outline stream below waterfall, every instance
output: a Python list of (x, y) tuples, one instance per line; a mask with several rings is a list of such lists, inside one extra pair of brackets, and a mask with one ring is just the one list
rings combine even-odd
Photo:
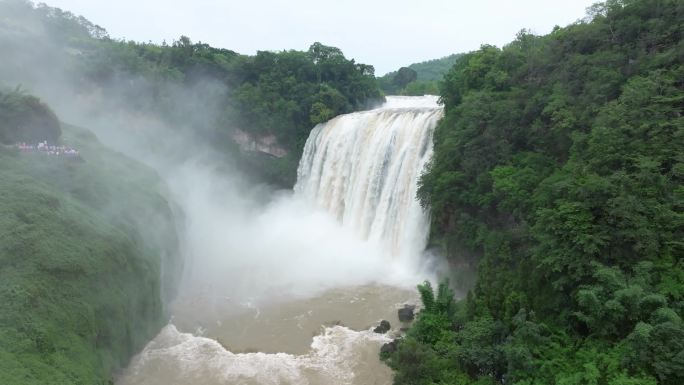
[[(442, 113), (435, 97), (389, 97), (383, 107), (340, 116), (314, 128), (304, 149), (294, 193), (283, 194), (264, 207), (255, 207), (228, 183), (218, 183), (198, 167), (180, 168), (165, 176), (174, 197), (187, 216), (185, 246), (189, 258), (178, 298), (170, 305), (171, 320), (118, 377), (117, 385), (239, 384), (391, 384), (392, 371), (379, 360), (379, 348), (401, 333), (396, 311), (406, 303), (417, 304), (419, 300), (414, 286), (431, 275), (422, 254), (428, 234), (428, 218), (415, 198), (418, 178), (432, 154), (432, 132)], [(390, 321), (393, 329), (386, 335), (371, 331), (382, 319)]]
[[(196, 317), (194, 309), (212, 306), (200, 300), (179, 301), (175, 320), (161, 332), (132, 363), (118, 383), (119, 385), (158, 384), (207, 384), (387, 384), (391, 383), (391, 370), (378, 359), (379, 347), (392, 339), (400, 325), (396, 309), (403, 304), (416, 302), (415, 291), (386, 286), (372, 285), (332, 289), (314, 297), (274, 303), (264, 307), (255, 307), (248, 304), (233, 304), (216, 310), (212, 317)], [(395, 330), (388, 335), (374, 333), (371, 329), (382, 319), (389, 320)]]

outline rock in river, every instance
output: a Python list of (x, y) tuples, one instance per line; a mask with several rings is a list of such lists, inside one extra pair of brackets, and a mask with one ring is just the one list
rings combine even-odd
[(414, 311), (416, 306), (415, 305), (411, 305), (405, 304), (404, 307), (398, 310), (398, 317), (401, 322), (410, 322), (414, 320)]
[(391, 327), (390, 323), (386, 320), (382, 320), (380, 323), (380, 325), (376, 327), (373, 331), (376, 333), (384, 334), (385, 333), (389, 331)]

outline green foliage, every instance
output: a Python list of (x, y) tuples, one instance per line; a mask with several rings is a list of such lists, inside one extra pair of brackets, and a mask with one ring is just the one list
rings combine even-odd
[(25, 142), (33, 144), (44, 141), (55, 144), (61, 135), (61, 129), (60, 124), (56, 116), (49, 107), (33, 96), (23, 94), (20, 88), (12, 91), (6, 92), (0, 91), (0, 143), (5, 144), (14, 144), (20, 142)]
[(462, 56), (462, 54), (454, 54), (437, 59), (434, 59), (409, 65), (409, 67), (417, 72), (417, 81), (440, 81), (444, 76)]
[[(174, 221), (168, 204), (160, 194), (156, 175), (145, 167), (103, 148), (91, 134), (81, 129), (64, 126), (64, 143), (79, 149), (83, 160), (49, 157), (43, 154), (22, 154), (6, 147), (0, 147), (0, 301), (0, 384), (109, 384), (116, 371), (158, 331), (163, 322), (162, 299), (169, 296), (169, 283), (176, 279), (179, 265)], [(162, 276), (161, 264), (167, 275)]]
[(345, 58), (339, 49), (314, 42), (308, 52), (286, 51), (277, 53), (261, 51), (254, 57), (246, 57), (235, 62), (233, 71), (242, 75), (240, 79), (236, 79), (233, 102), (229, 102), (226, 121), (234, 122), (247, 131), (274, 133), (282, 144), (297, 154), (303, 145), (312, 126), (340, 114), (364, 108), (371, 102), (381, 97), (374, 84), (373, 68)]
[[(449, 257), (460, 264), (464, 259), (478, 267), (478, 281), (449, 322), (421, 324), (421, 316), (408, 333), (422, 354), (412, 362), (395, 355), (387, 358), (392, 367), (409, 374), (411, 366), (432, 367), (421, 360), (437, 361), (427, 378), (441, 378), (444, 371), (465, 374), (473, 381), (486, 380), (520, 384), (678, 384), (684, 381), (682, 318), (683, 314), (684, 272), (682, 266), (684, 230), (684, 103), (684, 48), (682, 41), (684, 7), (676, 0), (609, 1), (592, 7), (589, 20), (553, 30), (548, 36), (535, 36), (522, 30), (515, 41), (501, 49), (487, 45), (462, 57), (439, 84), (446, 115), (435, 131), (435, 157), (420, 182), (419, 197), (432, 213), (432, 244), (443, 245)], [(417, 383), (414, 377), (398, 376), (396, 383)], [(426, 308), (432, 308), (430, 296), (422, 291)], [(440, 339), (441, 333), (452, 333), (448, 340)]]
[(407, 67), (401, 67), (393, 77), (392, 83), (396, 88), (401, 89), (407, 86), (408, 84), (417, 80), (417, 72)]
[(408, 84), (401, 92), (402, 95), (411, 96), (436, 95), (439, 94), (438, 82), (434, 81), (415, 81)]
[[(0, 43), (8, 60), (0, 61), (0, 80), (12, 85), (26, 78), (38, 88), (44, 83), (66, 78), (71, 94), (88, 99), (98, 94), (107, 94), (104, 108), (118, 109), (123, 105), (127, 110), (157, 119), (176, 130), (186, 130), (193, 136), (224, 153), (235, 149), (231, 134), (237, 129), (256, 135), (274, 135), (280, 145), (295, 158), (299, 157), (309, 133), (314, 125), (341, 114), (367, 108), (384, 99), (375, 80), (374, 67), (345, 58), (339, 49), (316, 42), (306, 51), (257, 52), (254, 56), (241, 55), (230, 50), (215, 48), (184, 36), (169, 44), (140, 43), (110, 39), (105, 31), (84, 19), (48, 6), (34, 6), (25, 0), (0, 1), (0, 15), (9, 14), (9, 18), (0, 17)], [(281, 168), (290, 167), (285, 174), (294, 176), (297, 164), (279, 159), (254, 162), (252, 154), (235, 154), (238, 163), (264, 176), (276, 174)], [(32, 62), (37, 73), (27, 73), (24, 62)], [(295, 181), (290, 178), (273, 182), (292, 185)]]
[(407, 67), (403, 67), (397, 71), (391, 72), (377, 79), (380, 88), (387, 94), (394, 94), (414, 96), (431, 95), (439, 94), (438, 83), (451, 68), (462, 56), (462, 54), (454, 54), (439, 59), (435, 59), (419, 63), (412, 64)]

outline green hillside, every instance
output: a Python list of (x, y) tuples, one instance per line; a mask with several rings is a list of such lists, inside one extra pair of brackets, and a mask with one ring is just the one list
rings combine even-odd
[(478, 269), (477, 284), (462, 302), (455, 304), (445, 285), (434, 295), (429, 286), (420, 287), (426, 308), (388, 363), (397, 370), (396, 384), (660, 384), (675, 385), (684, 383), (684, 120), (684, 3), (676, 0), (628, 0), (601, 2), (590, 9), (590, 18), (540, 37), (522, 31), (515, 40), (501, 49), (489, 45), (466, 55), (451, 69), (439, 87), (446, 112), (435, 133), (435, 156), (419, 187), (419, 198), (431, 210), (433, 246), (442, 248), (455, 266), (470, 265)]
[(171, 295), (180, 270), (174, 219), (168, 203), (160, 193), (163, 189), (155, 173), (143, 166), (103, 147), (92, 134), (84, 129), (63, 125), (61, 142), (79, 150), (80, 158), (59, 157), (40, 153), (20, 153), (16, 148), (0, 145), (0, 295), (0, 383), (8, 385), (83, 384), (107, 384), (114, 373), (157, 332), (164, 322), (163, 301)]
[(437, 59), (434, 59), (409, 65), (408, 67), (417, 72), (417, 81), (440, 81), (444, 76), (458, 60), (464, 54), (453, 54), (448, 56)]
[(388, 73), (378, 79), (378, 83), (381, 89), (387, 94), (418, 95), (438, 93), (438, 83), (451, 68), (464, 54), (453, 54), (445, 57), (412, 64), (399, 70)]

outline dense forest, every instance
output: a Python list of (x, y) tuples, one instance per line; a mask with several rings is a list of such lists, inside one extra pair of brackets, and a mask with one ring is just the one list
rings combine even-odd
[(428, 283), (419, 287), (425, 307), (396, 352), (384, 357), (396, 373), (396, 384), (684, 384), (684, 165), (684, 3), (678, 0), (611, 0), (591, 7), (585, 20), (538, 37), (522, 30), (514, 41), (501, 48), (486, 45), (460, 59), (439, 85), (446, 112), (435, 133), (435, 157), (421, 181), (419, 197), (432, 214), (432, 243), (442, 247), (455, 265), (471, 264), (478, 267), (477, 284), (458, 304), (445, 283), (434, 292)]
[[(118, 370), (155, 335), (166, 320), (164, 302), (172, 296), (180, 276), (181, 266), (178, 238), (172, 208), (162, 194), (161, 181), (153, 171), (102, 146), (89, 131), (59, 123), (51, 109), (37, 98), (17, 90), (0, 94), (0, 185), (0, 314), (0, 384), (107, 384)], [(33, 142), (34, 138), (78, 149), (79, 157), (51, 155), (41, 151), (23, 152), (5, 142), (20, 141)]]
[(0, 86), (17, 87), (17, 83), (47, 99), (58, 110), (62, 109), (60, 100), (77, 98), (83, 101), (82, 111), (96, 99), (100, 98), (98, 109), (112, 110), (125, 108), (127, 112), (155, 116), (173, 130), (183, 130), (222, 153), (234, 150), (233, 134), (239, 130), (255, 137), (273, 135), (288, 154), (282, 158), (247, 154), (237, 160), (250, 172), (260, 174), (266, 181), (283, 186), (291, 186), (294, 182), (297, 163), (305, 141), (312, 126), (340, 114), (368, 108), (384, 99), (374, 78), (374, 68), (346, 58), (338, 48), (315, 43), (306, 51), (258, 52), (255, 56), (242, 55), (226, 49), (215, 48), (184, 36), (169, 44), (141, 43), (112, 39), (105, 30), (82, 17), (42, 4), (36, 6), (26, 0), (0, 0), (0, 50), (5, 58), (0, 64)]

